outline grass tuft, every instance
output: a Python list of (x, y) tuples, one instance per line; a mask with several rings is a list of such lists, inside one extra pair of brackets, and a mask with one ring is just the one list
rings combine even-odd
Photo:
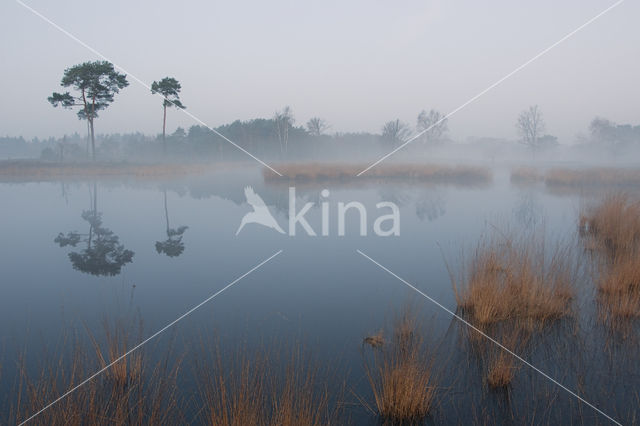
[[(338, 409), (331, 405), (327, 382), (320, 378), (320, 371), (300, 345), (293, 345), (283, 357), (272, 350), (260, 349), (254, 352), (243, 349), (238, 351), (230, 365), (225, 364), (221, 353), (218, 349), (214, 355), (214, 367), (208, 362), (196, 366), (196, 374), (200, 382), (201, 411), (200, 416), (201, 423), (213, 426), (242, 426), (246, 425), (265, 426), (320, 426), (334, 423), (338, 417)], [(210, 353), (208, 347), (203, 347), (203, 353)]]
[(420, 420), (426, 417), (430, 412), (434, 405), (437, 394), (437, 377), (435, 363), (435, 353), (424, 341), (418, 329), (415, 318), (408, 310), (395, 323), (391, 340), (388, 344), (381, 344), (381, 333), (373, 339), (365, 339), (363, 343), (368, 343), (372, 349), (371, 357), (367, 358), (363, 352), (364, 365), (367, 377), (374, 395), (375, 405), (378, 415), (387, 420), (395, 422)]
[(598, 272), (597, 283), (599, 308), (599, 315), (602, 321), (613, 326), (621, 325), (626, 320), (640, 317), (640, 202), (633, 200), (626, 194), (621, 193), (607, 197), (601, 203), (581, 214), (580, 225), (581, 233), (585, 239), (585, 245), (593, 250), (598, 261)]
[(557, 246), (551, 253), (547, 253), (544, 242), (535, 238), (518, 238), (508, 235), (481, 242), (476, 249), (467, 271), (459, 282), (452, 276), (453, 285), (458, 307), (470, 321), (480, 328), (504, 322), (512, 321), (530, 329), (540, 329), (549, 323), (572, 315), (572, 301), (575, 296), (575, 276), (577, 269), (569, 247)]

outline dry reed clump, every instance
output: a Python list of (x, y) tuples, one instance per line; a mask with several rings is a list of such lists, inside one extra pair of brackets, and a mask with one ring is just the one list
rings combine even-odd
[[(488, 387), (495, 390), (506, 389), (511, 385), (516, 373), (521, 365), (520, 361), (510, 353), (498, 346), (490, 342), (485, 341), (486, 345), (482, 349), (484, 353), (486, 368), (486, 380)], [(511, 324), (508, 330), (501, 330), (500, 342), (503, 346), (516, 353), (522, 353), (525, 349), (531, 337), (531, 332), (524, 327), (522, 327), (517, 324)]]
[(603, 267), (598, 283), (600, 314), (601, 319), (615, 326), (617, 320), (640, 318), (640, 260), (636, 257), (627, 257), (623, 260), (615, 260), (612, 264)]
[[(484, 184), (490, 182), (492, 178), (491, 172), (487, 168), (472, 166), (454, 166), (430, 164), (392, 164), (381, 164), (370, 169), (357, 179), (411, 179), (427, 181)], [(278, 175), (272, 169), (263, 168), (263, 176), (266, 181), (286, 180), (307, 181), (342, 180), (355, 180), (358, 174), (369, 165), (363, 164), (345, 164), (293, 163), (277, 165), (277, 169), (283, 176)]]
[(634, 253), (637, 249), (640, 242), (640, 202), (632, 200), (627, 194), (619, 193), (606, 198), (599, 204), (583, 213), (580, 219), (580, 226), (583, 235), (589, 236), (598, 248), (604, 251), (609, 257), (614, 258), (619, 255), (625, 257)]
[[(130, 363), (124, 363), (124, 368), (118, 363), (101, 375), (97, 376), (43, 411), (28, 423), (35, 425), (140, 425), (144, 424), (162, 425), (181, 421), (176, 384), (180, 361), (168, 362), (169, 356), (153, 365), (144, 355), (139, 355)], [(15, 401), (10, 408), (9, 423), (18, 423), (25, 420), (45, 407), (98, 371), (105, 364), (103, 359), (97, 366), (90, 346), (83, 344), (77, 337), (67, 338), (63, 340), (62, 348), (70, 347), (71, 351), (51, 358), (47, 352), (42, 356), (45, 360), (35, 375), (23, 359)], [(107, 339), (107, 352), (112, 354), (109, 359), (117, 358), (118, 350), (124, 348), (130, 336), (121, 322), (108, 331), (112, 334)], [(94, 350), (103, 352), (93, 339)]]
[(380, 333), (363, 341), (363, 351), (366, 343), (372, 347), (371, 357), (367, 358), (363, 352), (364, 365), (367, 377), (374, 395), (376, 411), (382, 418), (395, 422), (402, 421), (413, 421), (425, 418), (430, 412), (434, 405), (437, 394), (437, 377), (435, 363), (435, 353), (425, 343), (417, 327), (415, 317), (410, 313), (406, 313), (396, 321), (393, 331), (391, 341), (385, 342)]
[(319, 426), (336, 422), (340, 411), (332, 406), (328, 389), (328, 381), (321, 377), (321, 371), (299, 345), (294, 345), (280, 363), (280, 356), (263, 348), (253, 353), (243, 349), (229, 367), (223, 362), (221, 353), (218, 349), (212, 362), (217, 366), (212, 369), (210, 363), (196, 365), (196, 373), (199, 383), (199, 392), (202, 402), (200, 416), (202, 423), (214, 426), (242, 426), (246, 425), (265, 426)]
[(187, 164), (146, 164), (103, 162), (54, 163), (39, 161), (23, 160), (25, 161), (0, 161), (0, 180), (28, 180), (43, 181), (70, 178), (99, 177), (104, 178), (126, 176), (141, 178), (169, 177), (205, 173), (213, 168), (209, 165), (197, 163)]
[(544, 179), (544, 175), (537, 170), (533, 168), (529, 167), (520, 167), (511, 171), (510, 180), (512, 183), (523, 184), (542, 182)]
[(490, 363), (487, 375), (487, 383), (491, 389), (497, 389), (509, 387), (514, 377), (516, 368), (516, 360), (512, 355), (505, 352), (506, 351), (500, 351)]
[(545, 183), (551, 186), (631, 186), (640, 184), (640, 169), (608, 168), (574, 169), (566, 169), (556, 168), (547, 172), (545, 176)]
[(572, 315), (572, 300), (575, 295), (575, 283), (577, 268), (569, 246), (564, 247), (559, 245), (549, 254), (546, 250), (544, 240), (538, 241), (535, 236), (528, 238), (515, 238), (511, 236), (504, 236), (497, 239), (481, 242), (477, 248), (461, 283), (457, 283), (452, 273), (452, 281), (459, 309), (473, 324), (481, 328), (505, 322), (514, 322), (527, 329), (540, 329), (550, 322)]
[(370, 336), (368, 336), (364, 338), (363, 343), (372, 347), (373, 348), (379, 348), (383, 346), (384, 344), (384, 334), (383, 330), (380, 330), (379, 332)]
[[(106, 317), (103, 322), (106, 344), (106, 356), (94, 336), (90, 333), (91, 340), (101, 370), (111, 364), (123, 355), (132, 344), (131, 340), (132, 336), (125, 323), (121, 319), (117, 319), (112, 325)], [(143, 352), (136, 351), (112, 365), (103, 373), (105, 380), (109, 381), (114, 387), (124, 389), (131, 385), (141, 382), (144, 365), (144, 357)], [(136, 341), (142, 341), (142, 335), (132, 337), (137, 337)], [(142, 331), (142, 324), (139, 324), (139, 330)]]
[(580, 220), (581, 233), (585, 238), (585, 244), (594, 248), (599, 265), (599, 274), (597, 278), (599, 313), (602, 320), (612, 325), (619, 325), (620, 320), (640, 317), (640, 202), (632, 200), (627, 194), (616, 194), (606, 198), (599, 204), (583, 213)]

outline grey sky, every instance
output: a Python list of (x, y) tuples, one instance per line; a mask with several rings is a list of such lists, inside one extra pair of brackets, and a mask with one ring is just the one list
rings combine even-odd
[[(28, 0), (24, 1), (147, 83), (171, 75), (183, 83), (182, 99), (192, 113), (214, 127), (241, 118), (270, 117), (275, 110), (290, 104), (299, 124), (316, 115), (325, 118), (335, 131), (378, 131), (384, 122), (397, 117), (414, 125), (419, 110), (435, 108), (447, 113), (615, 1), (587, 0), (521, 2), (507, 1), (321, 1), (216, 2), (204, 1), (65, 1)], [(514, 123), (518, 112), (531, 104), (541, 105), (549, 132), (569, 144), (596, 114), (620, 122), (640, 123), (640, 1), (627, 1), (452, 118), (448, 124), (455, 139), (477, 136), (515, 137)], [(97, 57), (11, 0), (0, 3), (0, 23), (3, 102), (0, 106), (0, 135), (48, 136), (87, 130), (72, 112), (52, 108), (45, 99), (53, 90), (60, 91), (59, 82), (65, 67)], [(161, 129), (161, 102), (133, 81), (96, 122), (96, 132), (133, 132), (158, 133)], [(196, 124), (178, 111), (170, 111), (168, 130)]]

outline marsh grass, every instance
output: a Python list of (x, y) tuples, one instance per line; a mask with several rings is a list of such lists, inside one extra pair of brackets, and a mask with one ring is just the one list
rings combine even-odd
[(479, 243), (469, 264), (463, 267), (462, 278), (457, 280), (455, 275), (450, 273), (458, 307), (464, 316), (481, 329), (493, 325), (505, 322), (513, 322), (529, 330), (541, 329), (550, 322), (573, 315), (572, 301), (576, 295), (575, 282), (579, 268), (570, 245), (558, 245), (550, 250), (546, 248), (544, 239), (533, 235), (527, 236), (499, 235)]
[[(522, 365), (520, 361), (510, 353), (496, 345), (487, 341), (483, 351), (486, 367), (486, 382), (490, 389), (496, 390), (509, 388), (514, 378), (516, 373)], [(528, 349), (527, 346), (531, 338), (532, 334), (526, 327), (521, 327), (516, 325), (509, 327), (509, 330), (503, 330), (500, 334), (500, 343), (515, 353), (522, 354)]]
[[(83, 385), (37, 416), (29, 423), (36, 425), (159, 425), (181, 422), (176, 382), (181, 360), (170, 361), (169, 351), (166, 358), (154, 363), (149, 362), (144, 355), (138, 354), (127, 362), (117, 363), (101, 375)], [(92, 344), (86, 345), (76, 335), (64, 337), (60, 345), (63, 349), (57, 355), (45, 352), (40, 367), (35, 370), (26, 366), (26, 356), (22, 357), (19, 372), (19, 379), (14, 401), (9, 410), (9, 423), (18, 423), (45, 407), (98, 371), (107, 362), (102, 356), (103, 351), (110, 354), (108, 359), (115, 359), (124, 352), (132, 336), (124, 322), (110, 324), (104, 323), (108, 330), (106, 348), (102, 349), (92, 336)], [(96, 353), (100, 354), (100, 362), (96, 363)]]
[(581, 187), (604, 187), (619, 186), (632, 187), (640, 184), (640, 169), (622, 168), (599, 168), (573, 169), (555, 168), (548, 171), (545, 175), (544, 179), (546, 184), (550, 186)]
[(640, 202), (633, 200), (628, 194), (618, 193), (607, 197), (600, 203), (582, 213), (580, 220), (580, 226), (582, 234), (587, 236), (595, 243), (596, 247), (613, 260), (617, 257), (622, 258), (636, 254), (640, 240)]
[(534, 168), (530, 167), (519, 167), (511, 170), (510, 179), (511, 182), (517, 184), (531, 184), (544, 181), (544, 174)]
[(486, 184), (492, 180), (492, 174), (489, 169), (481, 167), (462, 165), (455, 166), (431, 164), (381, 164), (370, 169), (358, 178), (357, 174), (366, 168), (368, 164), (333, 164), (311, 163), (292, 163), (290, 164), (279, 164), (276, 168), (283, 175), (280, 176), (268, 168), (263, 168), (263, 174), (265, 181), (294, 181), (298, 182), (317, 181), (344, 181), (369, 179), (407, 179), (434, 182), (468, 184)]
[[(576, 285), (581, 273), (580, 260), (576, 257), (574, 245), (566, 243), (547, 244), (542, 234), (530, 233), (500, 232), (496, 229), (493, 236), (483, 238), (475, 249), (470, 260), (462, 262), (462, 270), (457, 276), (450, 270), (451, 279), (460, 315), (484, 333), (497, 341), (514, 353), (526, 357), (534, 336), (540, 336), (553, 325), (575, 317), (574, 302), (577, 295)], [(521, 363), (517, 358), (474, 330), (465, 329), (464, 334), (475, 359), (479, 361), (484, 381), (490, 390), (509, 390)]]
[[(102, 349), (94, 335), (89, 332), (90, 339), (95, 352), (96, 358), (101, 369), (112, 363), (117, 359), (127, 352), (128, 348), (134, 344), (132, 337), (135, 337), (137, 342), (143, 340), (141, 334), (132, 336), (125, 323), (120, 319), (115, 320), (112, 324), (106, 317), (103, 321), (104, 336), (106, 341), (106, 350)], [(136, 351), (111, 366), (103, 373), (105, 380), (110, 382), (114, 387), (126, 389), (130, 385), (141, 382), (144, 366), (144, 357), (142, 351)], [(136, 330), (142, 331), (142, 324), (140, 323)]]
[(614, 323), (618, 320), (640, 318), (640, 260), (636, 257), (627, 257), (622, 260), (616, 259), (610, 266), (604, 267), (598, 282), (598, 288), (600, 295), (599, 303), (601, 308), (600, 313), (601, 319), (606, 322)]
[(623, 326), (627, 320), (640, 318), (640, 202), (623, 193), (619, 193), (606, 198), (599, 204), (585, 211), (580, 217), (580, 229), (587, 245), (595, 255), (598, 268), (596, 283), (598, 294), (599, 317), (604, 322), (615, 327)]
[[(374, 397), (376, 413), (383, 419), (396, 422), (421, 420), (428, 416), (436, 403), (438, 392), (438, 370), (436, 366), (436, 352), (434, 348), (426, 344), (417, 324), (415, 315), (410, 311), (405, 311), (395, 322), (389, 342), (384, 340), (381, 333), (365, 338), (363, 342), (363, 359), (366, 375)], [(372, 353), (368, 357), (366, 353), (368, 345)]]
[[(320, 369), (301, 343), (293, 343), (286, 346), (275, 344), (252, 350), (243, 347), (237, 350), (233, 356), (224, 358), (219, 346), (208, 344), (202, 346), (202, 353), (208, 354), (208, 359), (202, 358), (196, 364), (195, 371), (199, 387), (200, 409), (199, 419), (202, 423), (214, 426), (242, 426), (246, 425), (265, 426), (316, 426), (334, 424), (339, 424), (340, 410), (334, 399), (340, 399), (339, 395), (330, 395), (328, 387), (330, 371)], [(217, 348), (212, 352), (211, 347)]]
[[(128, 176), (138, 178), (162, 178), (205, 173), (213, 170), (214, 166), (201, 163), (168, 164), (141, 164), (121, 162), (96, 162), (60, 163), (31, 160), (17, 160), (13, 161), (0, 161), (0, 181), (42, 181), (83, 178), (104, 178)], [(215, 169), (220, 169), (222, 165), (216, 165)]]

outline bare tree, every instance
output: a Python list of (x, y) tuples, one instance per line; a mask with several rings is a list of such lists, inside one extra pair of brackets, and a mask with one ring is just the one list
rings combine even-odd
[(411, 132), (409, 125), (403, 122), (398, 119), (390, 121), (385, 124), (382, 129), (382, 138), (386, 141), (390, 142), (394, 145), (401, 143), (407, 139)]
[(536, 104), (523, 111), (520, 114), (517, 121), (516, 126), (521, 137), (521, 142), (530, 147), (534, 153), (539, 146), (541, 137), (545, 129), (545, 124), (540, 109)]
[(289, 128), (292, 127), (295, 121), (292, 110), (289, 106), (285, 106), (282, 111), (277, 111), (274, 115), (274, 119), (276, 126), (277, 135), (279, 140), (281, 149), (281, 153), (286, 153), (288, 146), (288, 136)]
[(306, 124), (309, 134), (313, 136), (318, 136), (322, 135), (322, 134), (331, 127), (326, 123), (326, 121), (318, 117), (311, 117)]
[(445, 115), (436, 110), (432, 109), (427, 113), (424, 109), (418, 116), (417, 121), (417, 132), (424, 132), (420, 139), (424, 142), (430, 142), (439, 140), (448, 130), (448, 121)]

